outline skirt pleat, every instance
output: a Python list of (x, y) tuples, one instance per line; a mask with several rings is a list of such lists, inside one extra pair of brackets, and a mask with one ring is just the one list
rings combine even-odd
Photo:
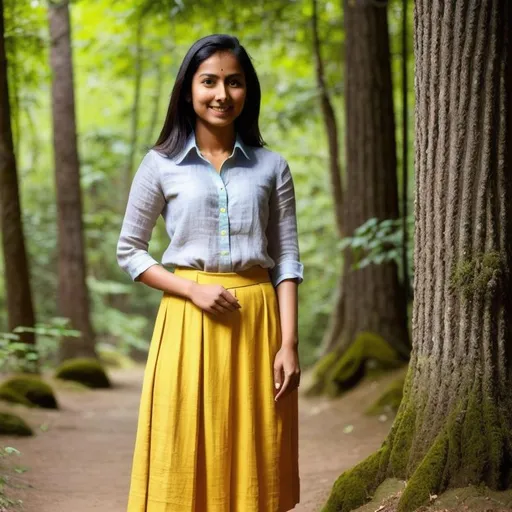
[(177, 275), (205, 284), (221, 284), (237, 297), (242, 306), (241, 310), (216, 316), (204, 312), (190, 301), (176, 296), (164, 294), (159, 308), (144, 377), (133, 462), (128, 512), (287, 512), (299, 502), (298, 444), (298, 409), (297, 390), (275, 403), (274, 394), (273, 363), (281, 341), (276, 293), (266, 270), (256, 267), (245, 272), (222, 274), (201, 272), (189, 269), (175, 269)]

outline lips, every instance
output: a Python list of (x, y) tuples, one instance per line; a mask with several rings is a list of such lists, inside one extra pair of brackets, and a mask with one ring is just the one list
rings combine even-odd
[(221, 107), (217, 106), (210, 106), (211, 109), (217, 112), (226, 112), (232, 107), (228, 106), (225, 106)]

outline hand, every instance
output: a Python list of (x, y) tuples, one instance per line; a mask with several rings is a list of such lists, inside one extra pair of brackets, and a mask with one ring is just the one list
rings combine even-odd
[(205, 285), (194, 283), (190, 292), (190, 298), (194, 304), (203, 310), (214, 315), (222, 314), (234, 311), (240, 309), (241, 307), (237, 298), (220, 285)]
[(299, 387), (301, 373), (297, 349), (294, 347), (282, 346), (275, 356), (274, 365), (274, 379), (275, 387), (278, 392), (275, 398), (276, 403), (282, 396), (285, 396)]

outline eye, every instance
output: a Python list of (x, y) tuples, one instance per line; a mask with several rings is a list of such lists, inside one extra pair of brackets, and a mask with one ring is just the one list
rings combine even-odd
[(205, 78), (202, 82), (204, 85), (209, 86), (213, 85), (214, 83), (214, 81), (210, 78)]
[(233, 79), (229, 81), (229, 86), (234, 87), (241, 87), (243, 84), (237, 79)]

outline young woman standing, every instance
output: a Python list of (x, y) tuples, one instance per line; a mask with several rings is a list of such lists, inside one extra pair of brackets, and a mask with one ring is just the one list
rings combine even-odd
[[(264, 148), (258, 125), (261, 95), (259, 81), (248, 54), (235, 37), (214, 34), (196, 42), (186, 54), (175, 82), (165, 123), (156, 145), (145, 156), (133, 180), (117, 250), (118, 263), (136, 280), (164, 292), (156, 322), (147, 362), (142, 393), (128, 507), (128, 512), (287, 512), (299, 502), (298, 445), (298, 392), (300, 369), (297, 348), (297, 285), (302, 281), (303, 267), (299, 260), (294, 189), (289, 167), (281, 156)], [(160, 264), (148, 254), (149, 240), (158, 216), (163, 215), (170, 241)]]

